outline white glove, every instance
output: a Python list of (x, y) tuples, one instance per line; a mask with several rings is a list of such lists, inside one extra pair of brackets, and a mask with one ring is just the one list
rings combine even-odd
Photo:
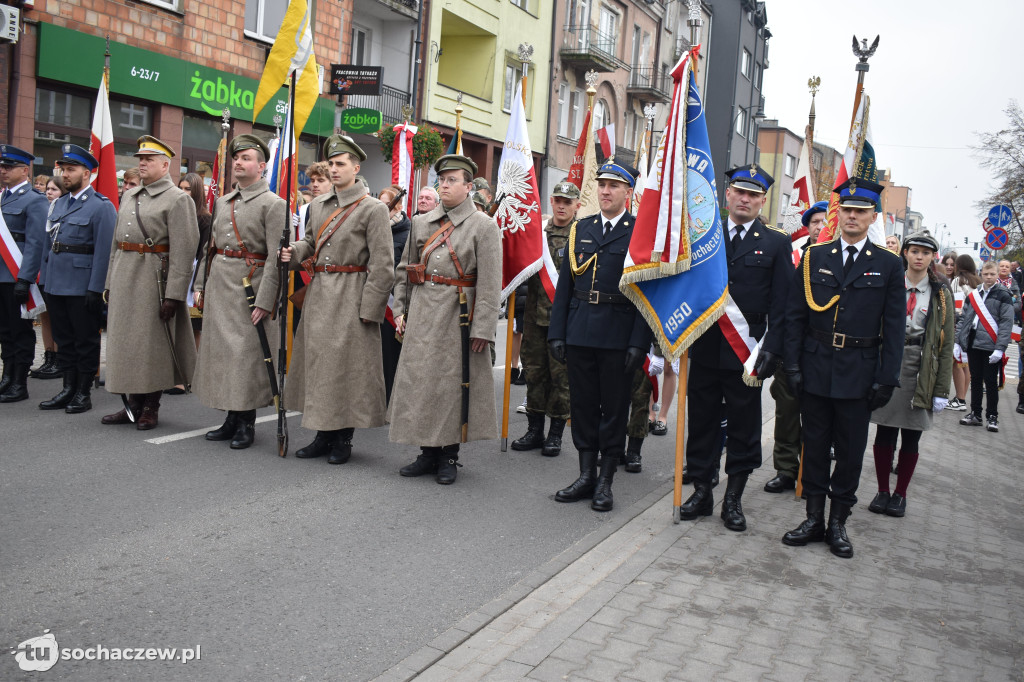
[(963, 362), (963, 352), (961, 346), (958, 344), (954, 344), (953, 354), (955, 360), (959, 362)]
[(292, 213), (292, 227), (298, 227), (300, 223), (300, 218), (298, 213)]
[(938, 413), (945, 409), (948, 403), (948, 398), (933, 397), (933, 413), (937, 414)]
[(1004, 353), (1002, 350), (998, 350), (993, 351), (989, 358), (988, 363), (991, 364), (995, 364), (1001, 361), (1003, 357)]
[(648, 374), (651, 376), (657, 376), (663, 373), (664, 367), (664, 358), (650, 354), (648, 355), (649, 365)]

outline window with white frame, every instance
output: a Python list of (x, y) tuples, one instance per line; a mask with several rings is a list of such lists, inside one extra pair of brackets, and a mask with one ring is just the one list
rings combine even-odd
[(744, 48), (741, 54), (741, 61), (740, 68), (742, 75), (749, 79), (751, 76), (752, 56), (750, 52)]
[(351, 64), (356, 65), (367, 65), (371, 63), (370, 49), (372, 33), (369, 29), (353, 24), (351, 32), (352, 36), (351, 45)]
[(517, 68), (511, 64), (506, 64), (504, 76), (503, 109), (506, 113), (511, 111), (512, 103), (516, 88), (518, 72)]
[(795, 177), (797, 159), (792, 155), (786, 154), (785, 158), (784, 171), (786, 176), (791, 177)]
[(603, 98), (594, 103), (593, 112), (593, 128), (595, 131), (608, 125), (608, 107), (607, 103)]
[(176, 12), (182, 12), (181, 0), (142, 0), (144, 3)]
[(781, 193), (781, 211), (779, 212), (783, 212), (788, 208), (790, 204), (791, 195), (786, 193)]
[(745, 109), (740, 109), (737, 116), (735, 132), (742, 137), (745, 137), (747, 133), (748, 121), (748, 111)]
[(616, 45), (618, 34), (619, 18), (619, 14), (606, 5), (602, 5), (600, 10), (599, 25), (599, 31), (601, 35), (598, 41), (599, 43), (596, 47), (609, 54), (616, 55)]
[(569, 133), (569, 117), (570, 113), (569, 102), (569, 88), (566, 82), (559, 83), (558, 94), (558, 125), (557, 134), (561, 137), (568, 137)]
[(288, 5), (288, 0), (246, 0), (245, 7), (245, 35), (272, 43), (275, 39), (283, 21)]
[(585, 93), (582, 89), (577, 89), (571, 92), (571, 128), (569, 136), (572, 138), (578, 138), (582, 131), (582, 125), (585, 107), (584, 103)]

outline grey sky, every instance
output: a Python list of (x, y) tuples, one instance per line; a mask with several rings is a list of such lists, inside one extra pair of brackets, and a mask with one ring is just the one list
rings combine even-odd
[(1007, 123), (1002, 111), (1011, 98), (1024, 104), (1024, 78), (1020, 73), (1020, 32), (1024, 22), (1024, 0), (978, 0), (968, 3), (945, 0), (861, 0), (853, 4), (820, 0), (768, 0), (769, 66), (764, 75), (765, 114), (802, 137), (810, 104), (806, 80), (815, 75), (822, 79), (816, 102), (815, 140), (845, 150), (856, 84), (855, 59), (851, 48), (852, 36), (881, 41), (865, 79), (865, 91), (871, 97), (870, 123), (879, 167), (891, 169), (894, 183), (912, 187), (911, 208), (924, 214), (924, 225), (931, 230), (945, 222), (954, 242), (962, 247), (964, 235), (973, 241), (983, 239), (982, 216), (973, 205), (992, 189), (992, 174), (980, 168), (967, 147), (977, 143), (976, 131), (996, 131)]

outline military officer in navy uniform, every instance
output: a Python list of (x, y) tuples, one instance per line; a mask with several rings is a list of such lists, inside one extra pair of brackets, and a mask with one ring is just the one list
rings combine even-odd
[[(693, 519), (711, 514), (713, 505), (712, 479), (717, 469), (721, 447), (718, 430), (707, 426), (719, 423), (723, 409), (728, 422), (725, 471), (728, 478), (721, 514), (726, 528), (737, 532), (747, 529), (741, 499), (749, 474), (762, 464), (761, 381), (745, 383), (743, 364), (719, 326), (715, 324), (691, 346), (689, 355), (691, 362), (687, 390), (690, 397), (686, 459), (689, 476), (694, 482), (694, 493), (680, 508), (681, 519)], [(745, 319), (751, 336), (763, 342), (754, 367), (758, 380), (771, 377), (781, 356), (785, 306), (793, 275), (791, 241), (784, 231), (766, 227), (758, 218), (774, 179), (754, 163), (727, 171), (726, 201), (729, 212), (725, 233), (725, 248), (728, 265), (728, 292)]]
[(46, 267), (47, 307), (50, 313), (54, 339), (58, 347), (57, 362), (63, 374), (63, 388), (56, 396), (39, 404), (42, 410), (64, 409), (70, 415), (91, 410), (91, 383), (99, 368), (103, 303), (102, 297), (117, 214), (112, 203), (90, 185), (91, 174), (98, 166), (97, 160), (83, 147), (66, 143), (62, 148), (62, 157), (55, 162), (62, 172), (60, 180), (69, 192), (56, 200), (50, 218), (52, 241)]
[(36, 281), (46, 244), (45, 222), (49, 205), (44, 195), (32, 187), (30, 173), (34, 154), (10, 145), (0, 145), (0, 183), (3, 187), (0, 205), (6, 225), (13, 238), (14, 244), (9, 246), (20, 250), (22, 257), (20, 269), (0, 258), (0, 356), (3, 362), (3, 373), (0, 382), (0, 404), (28, 399), (27, 380), (29, 369), (34, 360), (35, 335), (31, 320), (21, 318), (20, 306), (29, 300), (31, 284)]
[[(632, 380), (650, 345), (651, 333), (640, 313), (618, 289), (634, 223), (628, 207), (638, 171), (623, 163), (611, 162), (600, 167), (597, 178), (600, 213), (579, 220), (570, 231), (552, 308), (548, 337), (549, 348), (556, 361), (567, 362), (573, 442), (579, 453), (580, 477), (568, 487), (556, 493), (556, 500), (566, 503), (592, 497), (592, 508), (597, 511), (610, 511), (613, 505), (611, 486), (616, 467), (625, 449), (627, 420)], [(599, 477), (596, 470), (599, 451), (603, 458)]]
[[(904, 270), (899, 256), (868, 240), (868, 229), (877, 216), (877, 205), (883, 186), (854, 177), (835, 190), (839, 195), (839, 238), (811, 246), (801, 260), (787, 306), (783, 367), (785, 378), (794, 394), (800, 397), (804, 448), (802, 482), (806, 498), (807, 520), (783, 537), (784, 544), (798, 546), (825, 540), (834, 554), (848, 559), (854, 553), (844, 525), (856, 498), (871, 412), (887, 403), (898, 385), (905, 332), (906, 307)], [(824, 517), (825, 495), (832, 499), (827, 526)], [(834, 442), (835, 466), (830, 476), (830, 447)]]

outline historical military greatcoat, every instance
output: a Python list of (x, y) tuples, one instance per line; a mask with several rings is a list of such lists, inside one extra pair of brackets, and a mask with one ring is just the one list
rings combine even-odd
[[(310, 429), (370, 428), (384, 425), (386, 417), (385, 391), (381, 350), (380, 327), (394, 280), (393, 249), (388, 211), (383, 203), (369, 196), (363, 184), (357, 181), (352, 187), (316, 197), (311, 204), (304, 240), (294, 243), (290, 267), (299, 269), (302, 261), (316, 255), (315, 266), (318, 270), (307, 288), (286, 383), (285, 404), (288, 409), (303, 412), (303, 426)], [(340, 208), (348, 207), (358, 200), (359, 204), (335, 231), (346, 210), (328, 220)], [(356, 269), (351, 272), (329, 271), (336, 267)]]
[[(106, 389), (114, 393), (148, 393), (191, 382), (196, 359), (196, 349), (188, 313), (184, 303), (191, 280), (194, 260), (199, 238), (195, 206), (189, 195), (176, 187), (168, 175), (158, 180), (124, 192), (114, 232), (105, 288), (109, 290), (106, 363), (107, 368)], [(161, 305), (159, 282), (162, 256), (167, 258), (165, 298), (182, 302), (173, 319), (168, 324), (180, 373), (176, 369), (164, 322), (158, 317)], [(132, 251), (146, 241), (139, 224), (139, 212), (154, 246), (167, 249), (159, 253)]]
[[(276, 253), (282, 232), (286, 224), (287, 208), (284, 200), (270, 191), (267, 181), (262, 179), (247, 187), (235, 190), (218, 199), (215, 209), (212, 230), (215, 254), (207, 253), (198, 265), (195, 290), (204, 292), (203, 330), (193, 388), (203, 404), (216, 409), (242, 411), (263, 407), (271, 403), (273, 398), (262, 350), (241, 279), (248, 276), (256, 293), (255, 306), (268, 311), (273, 310), (279, 281)], [(260, 323), (266, 331), (273, 359), (276, 363), (280, 337), (276, 323), (267, 317)], [(206, 270), (206, 259), (210, 259), (208, 276)]]
[[(430, 281), (418, 285), (410, 284), (406, 271), (409, 265), (420, 262), (426, 241), (438, 230), (446, 214), (455, 227), (449, 239), (465, 275), (476, 275), (475, 286), (465, 288), (471, 308), (470, 338), (494, 339), (500, 303), (501, 277), (501, 241), (497, 224), (483, 212), (477, 212), (471, 198), (446, 213), (441, 205), (427, 213), (413, 218), (410, 235), (397, 272), (394, 314), (407, 316), (405, 335), (389, 408), (390, 440), (411, 445), (436, 447), (459, 443), (461, 439), (462, 342), (459, 324), (459, 303), (457, 287)], [(489, 352), (470, 351), (468, 441), (492, 439), (498, 436), (493, 376)], [(443, 245), (430, 252), (424, 274), (455, 279), (460, 277), (447, 247)]]

